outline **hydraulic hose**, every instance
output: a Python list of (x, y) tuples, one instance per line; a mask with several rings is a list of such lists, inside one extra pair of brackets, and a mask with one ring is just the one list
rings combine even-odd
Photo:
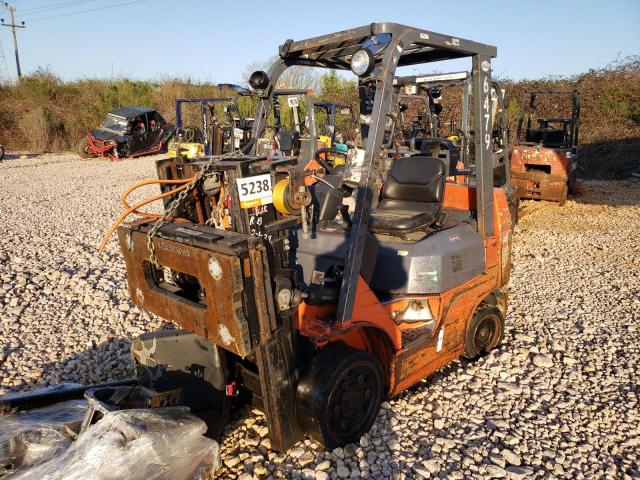
[[(149, 222), (160, 219), (163, 215), (139, 211), (139, 209), (153, 202), (175, 194), (185, 189), (192, 178), (175, 180), (147, 180), (139, 182), (130, 187), (121, 197), (121, 202), (125, 210), (116, 220), (108, 230), (98, 248), (99, 253), (103, 252), (107, 242), (116, 229), (129, 215), (134, 214), (146, 218), (142, 223)], [(127, 198), (132, 192), (140, 187), (153, 184), (168, 185), (179, 185), (181, 186), (142, 201), (132, 206), (128, 205)], [(173, 220), (178, 221), (187, 221), (187, 220), (176, 216)]]

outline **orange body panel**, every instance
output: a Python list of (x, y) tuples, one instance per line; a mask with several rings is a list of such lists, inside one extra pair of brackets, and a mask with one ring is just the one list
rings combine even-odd
[(390, 312), (379, 301), (362, 277), (359, 277), (355, 303), (352, 317), (349, 321), (339, 325), (335, 324), (331, 325), (329, 321), (333, 319), (335, 312), (335, 306), (314, 306), (303, 303), (299, 306), (297, 328), (302, 334), (311, 338), (319, 345), (338, 340), (345, 341), (342, 337), (348, 332), (365, 327), (370, 327), (383, 331), (395, 349), (401, 348), (401, 334), (391, 316)]
[(476, 210), (476, 190), (474, 186), (470, 186), (458, 183), (446, 183), (443, 205), (443, 209), (462, 210)]
[[(464, 351), (466, 329), (478, 305), (505, 285), (509, 278), (511, 235), (511, 222), (508, 203), (504, 190), (496, 188), (494, 192), (495, 224), (494, 234), (485, 239), (485, 270), (483, 274), (440, 294), (418, 296), (414, 295), (396, 297), (382, 304), (360, 276), (352, 318), (343, 324), (332, 323), (336, 307), (320, 307), (303, 304), (299, 307), (297, 327), (301, 334), (309, 337), (319, 349), (333, 342), (342, 342), (355, 348), (367, 350), (378, 357), (388, 378), (388, 395), (394, 396), (439, 369)], [(407, 324), (396, 324), (393, 313), (404, 311), (409, 300), (426, 299), (436, 323), (428, 328), (426, 322)], [(475, 209), (475, 189), (466, 185), (446, 183), (444, 208)], [(497, 305), (506, 315), (506, 294), (495, 299)]]

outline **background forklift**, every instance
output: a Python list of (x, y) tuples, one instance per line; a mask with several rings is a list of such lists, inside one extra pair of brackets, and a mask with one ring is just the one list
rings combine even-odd
[[(514, 185), (520, 198), (554, 201), (563, 204), (569, 194), (574, 192), (578, 162), (577, 153), (580, 111), (579, 94), (576, 90), (547, 89), (526, 91), (522, 100), (515, 141), (511, 154), (511, 167)], [(565, 100), (570, 97), (570, 104)]]
[[(464, 172), (475, 169), (474, 132), (475, 119), (470, 108), (472, 96), (472, 73), (467, 71), (398, 77), (393, 81), (397, 91), (398, 115), (401, 122), (401, 132), (411, 148), (442, 159), (449, 164), (450, 181), (467, 182), (472, 178)], [(490, 121), (493, 164), (494, 186), (503, 188), (509, 202), (513, 224), (517, 223), (518, 217), (519, 198), (511, 181), (509, 158), (509, 135), (503, 89), (495, 79), (491, 84), (491, 114)], [(413, 99), (424, 103), (424, 107), (420, 111), (427, 113), (417, 121), (413, 120), (411, 129), (402, 128), (407, 110), (415, 115), (416, 110), (408, 108), (406, 104)], [(442, 104), (443, 96), (452, 94), (461, 97), (460, 109), (454, 108), (452, 112), (444, 110)]]
[[(315, 157), (318, 139), (317, 135), (314, 106), (313, 91), (306, 89), (279, 88), (274, 91), (273, 112), (273, 124), (270, 128), (273, 133), (273, 147), (275, 155), (293, 156), (297, 157), (300, 163), (304, 164)], [(257, 148), (259, 153), (267, 153), (266, 149)], [(286, 104), (284, 111), (282, 103)], [(301, 105), (299, 100), (303, 101)]]
[[(395, 110), (393, 84), (397, 67), (468, 57), (472, 64), (473, 110), (476, 119), (490, 118), (491, 60), (496, 54), (495, 47), (393, 23), (378, 23), (300, 41), (286, 40), (268, 72), (256, 71), (249, 80), (259, 99), (251, 141), (239, 152), (185, 162), (172, 181), (183, 184), (169, 193), (164, 216), (118, 227), (118, 234), (128, 273), (129, 292), (135, 304), (182, 326), (185, 330), (148, 333), (135, 340), (132, 348), (141, 384), (160, 391), (182, 388), (186, 405), (209, 422), (213, 434), (224, 425), (234, 402), (251, 403), (265, 412), (272, 447), (282, 451), (309, 434), (329, 448), (355, 441), (373, 425), (382, 399), (395, 396), (461, 355), (473, 359), (494, 349), (503, 337), (510, 263), (511, 221), (505, 190), (494, 187), (491, 122), (476, 124), (474, 164), (468, 183), (448, 183), (449, 167), (444, 161), (411, 148), (401, 154), (387, 145), (392, 132), (388, 116)], [(312, 191), (304, 186), (305, 171), (296, 158), (278, 151), (256, 156), (259, 140), (264, 139), (268, 118), (277, 105), (275, 84), (291, 65), (351, 70), (358, 77), (362, 143), (356, 146), (361, 166), (357, 188), (343, 188), (347, 173), (325, 174)], [(353, 196), (355, 206), (345, 213), (346, 196)]]
[(326, 161), (325, 168), (328, 164), (332, 168), (346, 163), (348, 155), (349, 149), (355, 145), (354, 139), (357, 134), (357, 128), (354, 128), (356, 120), (353, 108), (350, 104), (341, 102), (325, 101), (314, 102), (314, 109), (319, 113), (315, 117), (319, 133), (318, 138), (318, 146), (320, 150), (319, 156)]
[[(349, 140), (353, 140), (346, 137), (343, 130), (347, 130), (350, 125), (354, 125), (356, 121), (355, 114), (351, 105), (347, 103), (330, 101), (319, 101), (314, 103), (314, 108), (322, 113), (316, 116), (320, 137), (325, 136), (329, 139), (327, 147), (332, 147), (335, 143), (344, 144)], [(319, 141), (324, 141), (321, 137)]]
[[(252, 121), (243, 117), (234, 98), (182, 98), (176, 100), (176, 135), (168, 147), (168, 157), (173, 158), (179, 155), (183, 155), (190, 159), (207, 155), (220, 154), (239, 149), (243, 145), (249, 140)], [(183, 125), (183, 107), (190, 104), (195, 104), (199, 106), (199, 115), (200, 125)]]

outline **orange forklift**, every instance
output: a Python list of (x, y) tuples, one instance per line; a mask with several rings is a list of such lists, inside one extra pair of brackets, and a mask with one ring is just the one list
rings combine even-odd
[[(235, 405), (251, 404), (265, 412), (272, 447), (284, 451), (308, 434), (330, 448), (357, 441), (374, 423), (382, 401), (397, 395), (460, 356), (472, 359), (494, 350), (503, 337), (507, 306), (512, 226), (505, 190), (494, 186), (491, 117), (491, 61), (497, 54), (493, 46), (393, 23), (377, 23), (300, 41), (286, 40), (268, 71), (253, 72), (249, 83), (259, 99), (250, 142), (237, 153), (158, 163), (159, 183), (164, 186), (165, 214), (118, 226), (118, 236), (128, 273), (128, 286), (132, 300), (141, 307), (181, 326), (184, 330), (147, 333), (136, 339), (132, 347), (140, 384), (161, 392), (181, 388), (185, 405), (208, 422), (212, 436), (221, 431)], [(357, 79), (360, 102), (360, 135), (345, 164), (307, 171), (297, 158), (277, 151), (260, 155), (255, 151), (266, 131), (280, 76), (293, 66), (351, 71)], [(390, 116), (397, 104), (393, 83), (397, 68), (459, 58), (470, 58), (474, 118), (483, 119), (475, 125), (475, 164), (466, 183), (448, 183), (449, 163), (407, 145), (394, 145)], [(317, 182), (307, 187), (306, 177), (314, 176)], [(133, 213), (140, 203), (126, 210)]]
[[(516, 135), (516, 140), (511, 151), (511, 164), (512, 180), (520, 198), (554, 201), (563, 204), (574, 190), (578, 163), (577, 153), (580, 110), (579, 95), (576, 90), (548, 89), (526, 91), (522, 100)], [(567, 115), (556, 118), (542, 117), (539, 113), (553, 110), (557, 113), (563, 99), (568, 97), (572, 100), (566, 111)]]

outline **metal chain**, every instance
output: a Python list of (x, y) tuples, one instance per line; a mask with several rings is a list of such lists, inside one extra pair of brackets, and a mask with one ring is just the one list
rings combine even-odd
[(156, 268), (161, 268), (155, 253), (155, 247), (153, 239), (159, 230), (175, 213), (187, 196), (202, 179), (208, 174), (210, 170), (218, 160), (242, 156), (241, 151), (236, 151), (213, 157), (202, 167), (186, 185), (185, 189), (181, 191), (178, 195), (169, 205), (162, 216), (154, 224), (147, 234), (147, 248), (149, 252), (149, 259)]
[(223, 192), (220, 196), (218, 202), (212, 210), (211, 215), (205, 222), (205, 226), (214, 226), (222, 229), (224, 228), (225, 208), (225, 204), (229, 196), (229, 192), (228, 188), (223, 188)]

